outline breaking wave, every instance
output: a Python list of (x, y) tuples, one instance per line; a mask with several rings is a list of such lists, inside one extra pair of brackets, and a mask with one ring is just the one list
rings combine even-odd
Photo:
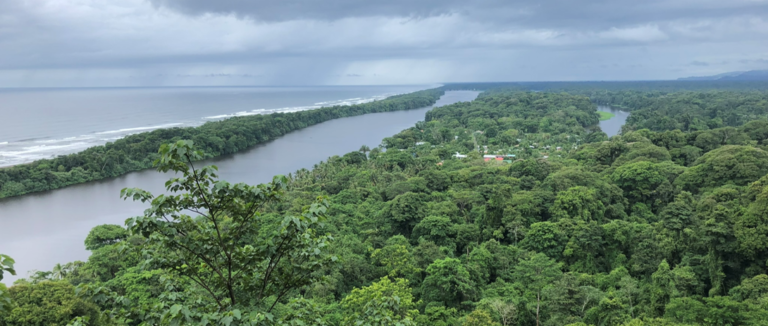
[(287, 107), (272, 109), (260, 109), (203, 117), (196, 121), (180, 122), (103, 131), (77, 136), (50, 139), (44, 138), (36, 138), (13, 141), (0, 142), (0, 167), (29, 163), (36, 160), (50, 158), (75, 153), (94, 146), (102, 145), (129, 135), (163, 128), (199, 126), (207, 121), (220, 120), (236, 117), (284, 112), (285, 113), (316, 109), (326, 107), (361, 104), (384, 99), (397, 93), (391, 93), (377, 96), (362, 98), (353, 98), (331, 101), (317, 102), (312, 105)]
[(242, 111), (230, 114), (225, 114), (205, 117), (202, 119), (213, 120), (218, 120), (236, 117), (267, 114), (282, 112), (281, 113), (295, 112), (316, 109), (324, 107), (351, 105), (361, 104), (384, 99), (395, 94), (384, 94), (386, 95), (375, 96), (367, 98), (354, 98), (332, 101), (318, 102), (313, 105), (306, 106), (286, 107), (274, 109), (258, 109), (250, 111)]

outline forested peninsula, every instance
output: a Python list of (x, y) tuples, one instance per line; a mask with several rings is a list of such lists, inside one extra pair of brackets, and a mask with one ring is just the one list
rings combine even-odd
[(6, 168), (0, 168), (0, 198), (15, 196), (36, 192), (61, 188), (71, 185), (118, 176), (152, 167), (152, 162), (158, 158), (157, 150), (161, 144), (173, 142), (180, 139), (194, 140), (197, 147), (206, 153), (205, 159), (238, 152), (281, 136), (289, 132), (322, 122), (334, 119), (371, 113), (416, 109), (432, 105), (443, 95), (444, 91), (438, 88), (389, 97), (383, 100), (348, 106), (336, 106), (297, 112), (236, 117), (220, 121), (210, 122), (198, 127), (161, 129), (129, 136), (101, 146), (96, 146), (77, 153)]
[[(624, 326), (767, 325), (768, 308), (768, 103), (765, 92), (750, 90), (637, 90), (581, 89), (571, 93), (497, 88), (481, 93), (476, 100), (432, 109), (422, 122), (383, 141), (384, 148), (361, 149), (260, 185), (231, 184), (217, 179), (217, 168), (195, 166), (209, 145), (186, 139), (163, 145), (155, 156), (157, 169), (181, 173), (167, 183), (168, 194), (155, 196), (140, 189), (123, 189), (122, 197), (147, 203), (144, 215), (127, 219), (126, 225), (97, 225), (84, 240), (91, 258), (38, 272), (0, 292), (0, 325), (325, 325), (550, 326), (620, 325)], [(610, 138), (598, 128), (594, 100), (582, 92), (603, 93), (632, 110), (622, 134)]]

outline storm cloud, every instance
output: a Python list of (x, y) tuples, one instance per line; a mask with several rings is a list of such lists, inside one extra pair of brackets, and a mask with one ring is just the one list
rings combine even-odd
[(390, 84), (464, 81), (609, 80), (663, 79), (768, 67), (768, 0), (676, 0), (664, 1), (544, 0), (540, 1), (478, 0), (369, 1), (335, 0), (324, 1), (300, 0), (147, 0), (0, 0), (0, 87), (47, 86), (79, 86), (329, 84)]

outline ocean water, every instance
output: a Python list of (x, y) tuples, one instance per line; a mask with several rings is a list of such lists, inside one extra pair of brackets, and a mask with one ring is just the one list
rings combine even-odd
[(0, 167), (26, 163), (36, 160), (80, 151), (86, 148), (107, 143), (132, 134), (163, 128), (201, 125), (206, 122), (237, 116), (306, 110), (328, 106), (365, 103), (395, 95), (430, 88), (436, 85), (413, 85), (409, 86), (321, 86), (299, 87), (174, 87), (152, 88), (71, 88), (49, 89), (0, 89)]

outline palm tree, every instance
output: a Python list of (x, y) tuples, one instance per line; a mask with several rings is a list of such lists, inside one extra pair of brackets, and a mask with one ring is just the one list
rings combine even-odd
[(53, 268), (50, 275), (51, 279), (58, 280), (59, 280), (63, 279), (66, 275), (66, 271), (64, 267), (59, 263), (57, 263)]
[(371, 149), (366, 145), (362, 145), (360, 149), (358, 150), (361, 152), (365, 154), (368, 154), (366, 153), (371, 151)]

